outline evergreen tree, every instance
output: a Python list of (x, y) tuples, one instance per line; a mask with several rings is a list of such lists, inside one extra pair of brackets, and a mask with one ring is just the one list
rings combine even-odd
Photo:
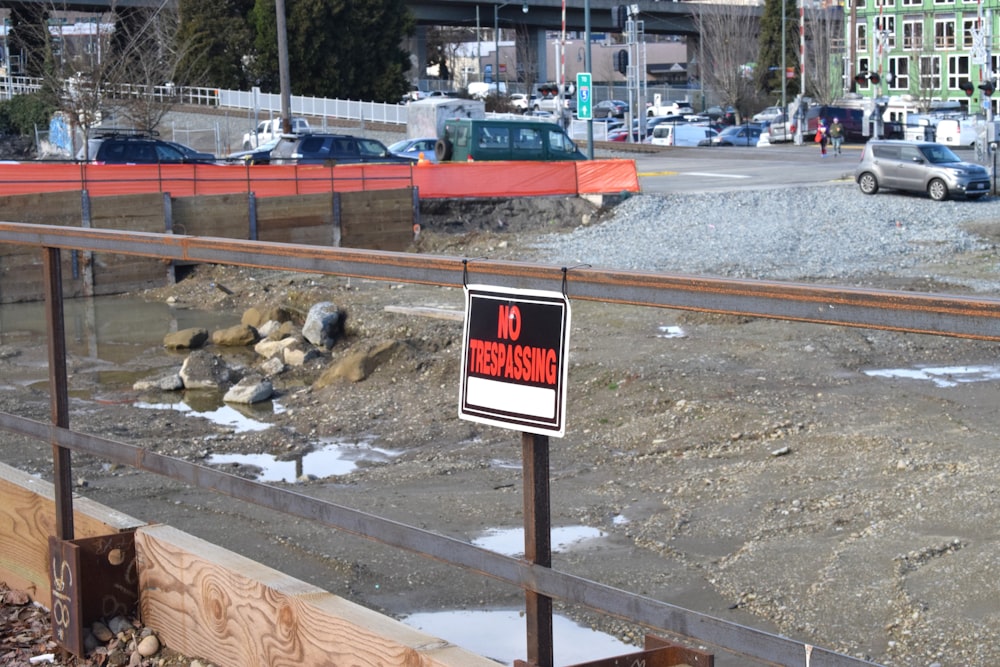
[[(402, 0), (286, 0), (289, 66), (292, 90), (296, 94), (396, 102), (409, 87), (404, 75), (410, 65), (409, 56), (400, 46), (401, 40), (414, 31), (414, 20)], [(269, 92), (278, 92), (278, 63), (274, 0), (257, 0), (249, 18), (256, 31), (256, 56), (255, 68), (258, 84)]]
[(181, 17), (180, 40), (189, 44), (178, 70), (186, 73), (187, 80), (174, 82), (180, 85), (209, 85), (223, 88), (246, 89), (255, 84), (251, 77), (251, 69), (253, 58), (253, 34), (248, 20), (255, 0), (215, 0), (208, 2), (201, 0), (179, 0), (179, 10)]
[[(760, 21), (759, 44), (759, 52), (755, 72), (759, 89), (773, 99), (781, 91), (782, 75), (782, 8), (785, 8), (785, 66), (797, 70), (799, 42), (799, 22), (796, 0), (765, 0), (764, 11)], [(787, 79), (786, 90), (798, 90), (797, 79)]]

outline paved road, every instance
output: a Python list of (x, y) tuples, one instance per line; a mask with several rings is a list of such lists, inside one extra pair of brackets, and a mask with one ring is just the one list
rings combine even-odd
[(635, 157), (642, 191), (649, 193), (701, 192), (812, 185), (845, 179), (850, 180), (860, 157), (862, 145), (845, 146), (843, 155), (834, 157), (830, 152), (823, 159), (816, 144), (799, 146), (787, 145), (752, 148), (675, 148), (656, 155), (640, 155)]

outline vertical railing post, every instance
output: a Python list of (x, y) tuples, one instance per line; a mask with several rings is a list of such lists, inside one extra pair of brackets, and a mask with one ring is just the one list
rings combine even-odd
[[(549, 480), (549, 436), (524, 432), (522, 436), (523, 491), (525, 542), (525, 557), (528, 562), (545, 567), (551, 567), (551, 526)], [(535, 667), (553, 667), (553, 644), (552, 599), (529, 589), (526, 594), (527, 653), (528, 662)]]
[[(51, 409), (51, 420), (54, 426), (60, 428), (69, 428), (69, 421), (65, 329), (64, 325), (61, 264), (60, 249), (47, 247), (43, 251), (43, 262), (48, 340), (50, 401)], [(56, 536), (63, 540), (71, 540), (74, 536), (72, 491), (71, 451), (52, 441), (53, 452), (56, 523)]]

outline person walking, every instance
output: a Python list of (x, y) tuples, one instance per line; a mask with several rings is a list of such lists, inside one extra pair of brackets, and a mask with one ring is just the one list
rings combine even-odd
[(821, 157), (825, 158), (827, 154), (828, 133), (828, 129), (825, 123), (824, 119), (820, 118), (818, 122), (818, 126), (816, 134), (814, 138), (815, 142), (820, 143), (821, 153)]
[(831, 140), (833, 155), (838, 156), (842, 154), (841, 148), (844, 137), (844, 129), (838, 118), (834, 117), (832, 123), (829, 128), (829, 136)]

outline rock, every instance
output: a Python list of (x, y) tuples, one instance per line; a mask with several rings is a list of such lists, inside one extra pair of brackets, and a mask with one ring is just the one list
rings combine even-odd
[(355, 352), (346, 356), (337, 363), (326, 370), (316, 381), (313, 385), (313, 389), (321, 389), (331, 384), (338, 378), (343, 378), (353, 382), (357, 382), (365, 379), (394, 352), (398, 349), (399, 345), (398, 341), (388, 341), (380, 344), (368, 350)]
[(302, 329), (302, 334), (304, 338), (314, 345), (330, 349), (342, 333), (346, 317), (332, 302), (320, 302), (313, 305), (310, 309)]
[(103, 623), (98, 621), (93, 623), (91, 627), (91, 631), (96, 639), (100, 642), (108, 642), (114, 637), (114, 633)]
[(117, 635), (124, 632), (128, 632), (134, 628), (131, 622), (128, 618), (119, 615), (111, 619), (108, 623), (108, 627), (113, 634)]
[(164, 337), (164, 346), (169, 349), (197, 349), (203, 346), (209, 337), (209, 332), (203, 328), (188, 328), (180, 331), (169, 333)]
[(272, 321), (280, 323), (286, 322), (292, 320), (292, 313), (287, 309), (279, 307), (270, 308), (262, 310), (254, 307), (245, 310), (241, 319), (241, 323), (259, 329), (266, 323)]
[(143, 657), (149, 657), (156, 654), (160, 649), (160, 644), (156, 634), (150, 634), (142, 639), (137, 646), (137, 653)]
[(220, 357), (205, 351), (194, 351), (186, 358), (180, 372), (185, 388), (190, 389), (217, 389), (231, 383), (231, 374), (229, 369)]
[(254, 404), (269, 399), (273, 394), (273, 385), (269, 380), (255, 376), (248, 376), (229, 389), (224, 396), (223, 401), (229, 403)]
[(303, 349), (299, 346), (293, 346), (284, 349), (282, 357), (284, 362), (289, 366), (298, 367), (302, 366), (307, 362), (320, 356), (320, 352), (314, 348)]
[(302, 339), (290, 337), (279, 340), (267, 339), (259, 341), (254, 347), (255, 352), (262, 357), (269, 359), (275, 357), (283, 357), (284, 350), (303, 343)]
[(275, 356), (268, 359), (260, 365), (260, 371), (266, 376), (272, 377), (280, 374), (286, 370), (286, 366), (283, 360), (279, 356)]
[(172, 372), (159, 377), (135, 381), (132, 387), (134, 391), (177, 391), (184, 388), (184, 382), (178, 372)]
[(224, 346), (243, 347), (252, 345), (259, 340), (259, 335), (257, 329), (252, 326), (244, 324), (240, 324), (224, 329), (214, 331), (211, 335), (211, 340), (214, 345)]

